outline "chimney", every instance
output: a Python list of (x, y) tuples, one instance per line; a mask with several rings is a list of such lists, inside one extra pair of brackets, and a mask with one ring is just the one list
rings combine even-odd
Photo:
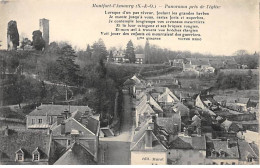
[(9, 135), (9, 129), (7, 125), (4, 131), (4, 135), (7, 136)]
[(88, 124), (87, 123), (87, 116), (86, 115), (82, 115), (81, 118), (81, 123), (84, 125)]
[(154, 122), (149, 122), (148, 124), (149, 126), (148, 127), (152, 129), (153, 131), (155, 127), (154, 126)]
[(230, 139), (227, 139), (227, 149), (230, 149)]
[(147, 149), (152, 148), (152, 129), (153, 128), (149, 127), (146, 129), (145, 136), (145, 148), (149, 148)]
[(201, 136), (201, 127), (197, 127), (197, 136)]
[(145, 103), (149, 104), (150, 102), (150, 96), (151, 95), (147, 94), (147, 102)]
[(64, 120), (61, 124), (61, 135), (64, 135), (65, 133), (65, 125)]
[(49, 126), (47, 129), (47, 135), (50, 135), (51, 134), (51, 130)]
[(173, 126), (173, 133), (174, 135), (178, 135), (178, 126), (179, 125), (175, 124)]
[(184, 127), (184, 136), (188, 136), (188, 128)]
[(65, 119), (69, 118), (71, 115), (68, 109), (65, 109), (64, 112)]
[(64, 112), (61, 113), (61, 114), (63, 118), (63, 119), (67, 119), (67, 114)]
[(64, 119), (62, 115), (58, 115), (57, 118), (57, 125), (61, 124), (61, 123), (63, 120)]
[(152, 123), (153, 121), (156, 125), (157, 124), (157, 120), (158, 114), (154, 115), (152, 115)]

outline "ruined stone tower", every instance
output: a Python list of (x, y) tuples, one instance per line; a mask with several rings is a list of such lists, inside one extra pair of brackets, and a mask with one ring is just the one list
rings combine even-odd
[(39, 28), (42, 33), (43, 36), (42, 36), (45, 42), (45, 46), (48, 46), (49, 44), (49, 20), (44, 18), (42, 19), (40, 19), (39, 22), (39, 27), (41, 28)]
[(17, 50), (17, 46), (19, 46), (19, 35), (17, 27), (17, 22), (13, 20), (12, 20), (8, 22), (7, 35), (7, 46), (8, 50)]

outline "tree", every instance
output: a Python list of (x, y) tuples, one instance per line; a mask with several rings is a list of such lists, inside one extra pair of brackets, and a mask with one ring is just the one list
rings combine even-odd
[(90, 45), (87, 45), (86, 53), (87, 55), (86, 54), (87, 59), (91, 59), (92, 53), (92, 51)]
[(135, 51), (136, 54), (144, 54), (144, 52), (145, 52), (143, 47), (141, 45), (137, 45)]
[(129, 59), (130, 64), (131, 63), (135, 63), (135, 53), (132, 41), (130, 40), (127, 44), (125, 56), (126, 59)]
[(33, 37), (33, 45), (36, 50), (40, 50), (41, 51), (45, 46), (45, 42), (42, 37), (42, 32), (39, 30), (35, 30), (37, 31), (33, 31), (32, 35), (33, 35), (32, 39)]
[(144, 48), (145, 52), (145, 62), (146, 64), (150, 64), (151, 62), (150, 58), (151, 54), (150, 45), (148, 40), (147, 39), (145, 46), (145, 50)]
[(77, 83), (78, 77), (79, 65), (75, 64), (75, 56), (76, 58), (75, 52), (72, 48), (71, 45), (67, 45), (63, 47), (62, 47), (60, 52), (60, 56), (57, 60), (59, 68), (58, 66), (58, 68), (60, 72), (58, 76), (59, 76), (59, 80), (69, 85), (72, 84), (72, 85)]
[(112, 49), (110, 52), (108, 61), (111, 62), (113, 62), (113, 54)]
[(234, 55), (241, 56), (247, 55), (249, 53), (245, 50), (239, 50), (235, 52)]
[(32, 42), (27, 38), (23, 38), (21, 42), (21, 46), (20, 46), (24, 51), (24, 47), (27, 46), (31, 46)]
[(99, 39), (98, 41), (93, 44), (92, 49), (93, 49), (92, 56), (91, 55), (92, 59), (96, 62), (99, 62), (100, 58), (102, 60), (106, 60), (107, 54), (108, 56), (108, 53), (106, 49), (106, 47), (102, 39)]

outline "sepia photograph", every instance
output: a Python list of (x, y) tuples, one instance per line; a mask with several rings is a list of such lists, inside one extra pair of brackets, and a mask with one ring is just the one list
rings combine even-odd
[(259, 89), (260, 19), (260, 0), (101, 0), (0, 0), (0, 165), (123, 165), (259, 165)]

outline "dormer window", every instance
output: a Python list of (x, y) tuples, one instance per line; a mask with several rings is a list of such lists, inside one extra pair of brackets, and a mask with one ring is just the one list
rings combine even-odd
[(17, 160), (19, 161), (23, 161), (23, 154), (17, 154)]
[(33, 157), (34, 162), (35, 161), (39, 161), (39, 154), (34, 154)]
[(220, 156), (221, 157), (225, 157), (225, 153), (221, 148), (219, 152)]
[(40, 154), (38, 146), (32, 153), (33, 158), (31, 159), (34, 161), (39, 161), (40, 159)]
[(16, 161), (24, 161), (24, 153), (22, 149), (18, 149), (20, 150), (16, 151)]

